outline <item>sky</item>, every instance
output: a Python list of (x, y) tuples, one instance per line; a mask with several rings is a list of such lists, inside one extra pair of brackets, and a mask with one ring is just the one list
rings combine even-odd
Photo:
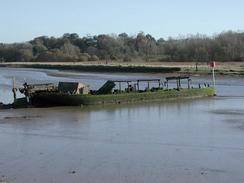
[(117, 34), (125, 32), (129, 35), (135, 35), (139, 32), (149, 33), (156, 38), (161, 38), (176, 37), (180, 35), (197, 34), (197, 33), (209, 35), (210, 36), (214, 34), (229, 30), (240, 31), (244, 30), (244, 0), (151, 0), (60, 0), (0, 0), (0, 42), (8, 43), (28, 41), (39, 36), (52, 36), (59, 37), (66, 33), (77, 33), (81, 36), (101, 34)]

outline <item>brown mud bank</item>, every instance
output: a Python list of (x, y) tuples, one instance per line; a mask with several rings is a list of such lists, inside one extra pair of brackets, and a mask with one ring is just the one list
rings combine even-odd
[[(206, 62), (196, 63), (198, 62), (144, 62), (140, 61), (127, 63), (123, 62), (103, 61), (96, 62), (12, 62), (0, 63), (0, 67), (28, 68), (47, 69), (70, 70), (76, 71), (93, 72), (121, 72), (136, 73), (134, 72), (141, 73), (174, 73), (189, 74), (206, 75), (211, 74), (211, 69)], [(216, 74), (223, 75), (244, 75), (244, 62), (218, 62), (215, 70)]]
[(90, 64), (68, 64), (70, 65), (64, 64), (50, 64), (44, 63), (46, 64), (32, 63), (33, 64), (12, 63), (10, 64), (6, 63), (4, 64), (0, 64), (0, 67), (6, 67), (25, 68), (29, 68), (48, 69), (69, 70), (75, 71), (94, 72), (118, 72), (139, 73), (171, 73), (178, 72), (182, 69), (178, 67), (155, 66), (141, 65), (112, 65), (108, 64), (106, 65), (102, 64), (98, 65)]

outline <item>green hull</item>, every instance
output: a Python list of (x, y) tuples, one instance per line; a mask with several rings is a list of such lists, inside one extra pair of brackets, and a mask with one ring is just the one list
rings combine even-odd
[(210, 96), (214, 96), (215, 92), (214, 88), (210, 87), (209, 88), (191, 89), (171, 90), (162, 90), (150, 92), (145, 92), (137, 93), (139, 92), (123, 93), (116, 94), (94, 95), (74, 95), (58, 93), (43, 93), (35, 94), (31, 99), (32, 104), (35, 106), (68, 106), (91, 105), (114, 104), (127, 103), (131, 103), (145, 101), (163, 101), (171, 99), (188, 98), (205, 97)]

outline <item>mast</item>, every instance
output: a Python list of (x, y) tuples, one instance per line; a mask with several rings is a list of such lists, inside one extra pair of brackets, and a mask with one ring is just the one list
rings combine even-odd
[(16, 101), (16, 93), (17, 91), (15, 78), (14, 76), (12, 82), (13, 86), (12, 91), (13, 92), (14, 102)]
[[(216, 87), (215, 74), (215, 69), (214, 69), (216, 66), (216, 62), (214, 61), (210, 61), (209, 64), (210, 67), (212, 67), (212, 74), (213, 86), (216, 91)], [(216, 94), (215, 93), (215, 95), (216, 95)]]

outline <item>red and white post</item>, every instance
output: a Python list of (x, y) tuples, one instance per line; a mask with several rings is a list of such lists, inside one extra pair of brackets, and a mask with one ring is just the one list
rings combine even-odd
[(214, 68), (216, 67), (216, 62), (215, 61), (211, 61), (210, 60), (209, 65), (212, 69), (212, 73), (213, 85), (215, 89), (215, 72)]

